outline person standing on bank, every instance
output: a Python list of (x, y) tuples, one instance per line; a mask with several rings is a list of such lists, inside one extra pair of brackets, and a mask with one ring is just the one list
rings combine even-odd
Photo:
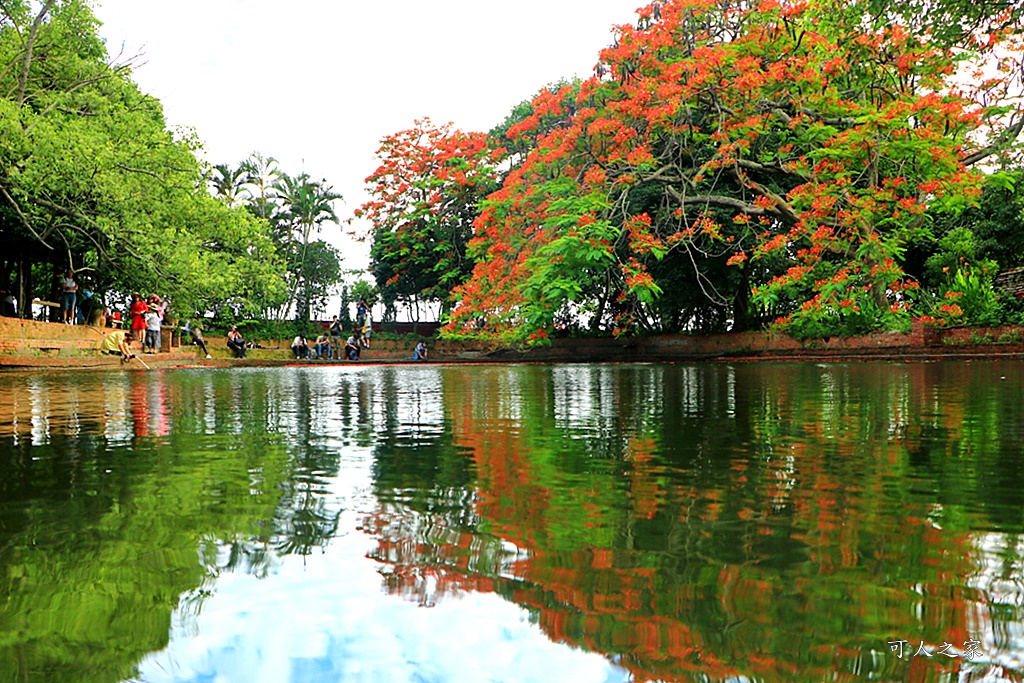
[(356, 326), (357, 330), (362, 330), (367, 318), (368, 312), (368, 306), (365, 299), (360, 299), (357, 305), (356, 312)]
[(161, 318), (157, 305), (151, 305), (148, 312), (145, 317), (146, 324), (145, 341), (143, 353), (157, 353), (160, 347), (161, 325)]
[(69, 268), (61, 282), (62, 288), (62, 294), (61, 307), (64, 323), (71, 324), (75, 323), (78, 285), (74, 279), (74, 271)]
[(331, 357), (335, 360), (339, 360), (342, 358), (341, 349), (342, 323), (341, 325), (338, 316), (334, 316), (329, 328), (330, 347)]
[(130, 307), (129, 312), (131, 319), (130, 327), (135, 337), (136, 341), (142, 342), (144, 338), (144, 332), (146, 328), (145, 316), (148, 312), (148, 306), (139, 292), (134, 292), (132, 296), (132, 303)]

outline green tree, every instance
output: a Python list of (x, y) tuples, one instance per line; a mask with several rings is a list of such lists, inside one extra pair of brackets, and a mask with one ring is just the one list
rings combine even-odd
[(272, 157), (264, 157), (260, 152), (253, 152), (239, 167), (246, 173), (245, 182), (247, 186), (250, 199), (247, 206), (255, 215), (268, 220), (272, 217), (274, 210), (272, 199), (274, 186), (279, 181), (282, 172), (276, 159)]
[[(338, 251), (324, 248), (322, 244), (311, 251), (311, 236), (320, 232), (324, 223), (329, 222), (339, 224), (333, 203), (344, 198), (323, 180), (314, 181), (305, 173), (294, 177), (282, 172), (274, 188), (274, 195), (279, 202), (278, 212), (275, 216), (278, 238), (289, 258), (290, 292), (282, 311), (282, 318), (295, 306), (296, 321), (310, 321), (311, 304), (317, 286), (337, 284), (340, 268), (337, 263)], [(317, 273), (331, 277), (330, 282), (315, 282)], [(331, 267), (321, 262), (333, 256), (335, 264)], [(313, 260), (314, 253), (321, 263), (314, 265)]]
[(0, 5), (0, 114), (0, 245), (16, 278), (20, 301), (49, 296), (50, 275), (71, 266), (92, 291), (122, 293), (136, 289), (158, 291), (174, 299), (178, 309), (219, 307), (252, 308), (282, 290), (283, 262), (278, 258), (265, 225), (209, 196), (197, 156), (200, 142), (188, 133), (169, 131), (159, 101), (141, 93), (129, 77), (133, 61), (109, 63), (94, 14), (85, 0), (54, 0), (32, 3), (15, 0)]

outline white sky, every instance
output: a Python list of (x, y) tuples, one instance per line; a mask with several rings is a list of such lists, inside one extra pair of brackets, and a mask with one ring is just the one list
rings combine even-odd
[[(634, 11), (644, 0), (523, 0), (499, 3), (479, 0), (356, 2), (349, 0), (183, 0), (171, 4), (127, 0), (96, 0), (95, 10), (111, 53), (144, 54), (144, 64), (135, 70), (135, 79), (143, 91), (162, 100), (169, 125), (193, 127), (204, 142), (208, 162), (237, 164), (254, 151), (277, 158), (285, 172), (323, 178), (346, 198), (338, 217), (347, 218), (365, 199), (362, 182), (376, 167), (375, 152), (382, 136), (411, 127), (415, 119), (428, 115), (436, 124), (451, 121), (464, 130), (487, 130), (505, 118), (512, 106), (559, 78), (590, 75), (600, 49), (612, 42), (611, 26), (635, 21)], [(331, 226), (325, 237), (345, 253), (344, 269), (367, 267), (368, 245), (356, 244)]]

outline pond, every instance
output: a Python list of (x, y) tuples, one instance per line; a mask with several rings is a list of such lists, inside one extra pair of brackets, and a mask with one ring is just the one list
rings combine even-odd
[(1024, 681), (1024, 367), (1020, 363), (972, 363), (811, 365), (426, 365), (0, 375), (0, 682), (298, 682), (931, 681)]

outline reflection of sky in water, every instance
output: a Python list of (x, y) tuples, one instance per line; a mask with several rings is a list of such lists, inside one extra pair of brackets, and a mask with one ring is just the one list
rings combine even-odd
[(176, 626), (170, 647), (146, 659), (140, 667), (141, 679), (155, 683), (166, 681), (318, 682), (323, 681), (623, 681), (629, 678), (601, 657), (551, 643), (519, 608), (493, 595), (471, 593), (427, 609), (380, 593), (380, 578), (369, 561), (359, 558), (366, 540), (353, 537), (332, 546), (326, 555), (310, 557), (304, 567), (299, 558), (290, 558), (276, 575), (264, 580), (236, 574), (223, 576), (194, 624)]
[(204, 683), (311, 683), (349, 681), (390, 683), (464, 681), (607, 683), (632, 680), (629, 674), (601, 656), (551, 642), (539, 627), (530, 622), (528, 612), (496, 595), (473, 592), (447, 596), (430, 609), (383, 592), (379, 565), (366, 557), (377, 543), (357, 528), (377, 504), (370, 492), (372, 458), (368, 451), (349, 447), (342, 452), (341, 475), (331, 482), (329, 509), (343, 509), (336, 538), (307, 557), (291, 555), (277, 558), (269, 576), (261, 579), (248, 574), (224, 572), (208, 588), (212, 594), (201, 603), (198, 616), (185, 603), (176, 613), (169, 647), (142, 660), (137, 680), (149, 683), (183, 682)]

